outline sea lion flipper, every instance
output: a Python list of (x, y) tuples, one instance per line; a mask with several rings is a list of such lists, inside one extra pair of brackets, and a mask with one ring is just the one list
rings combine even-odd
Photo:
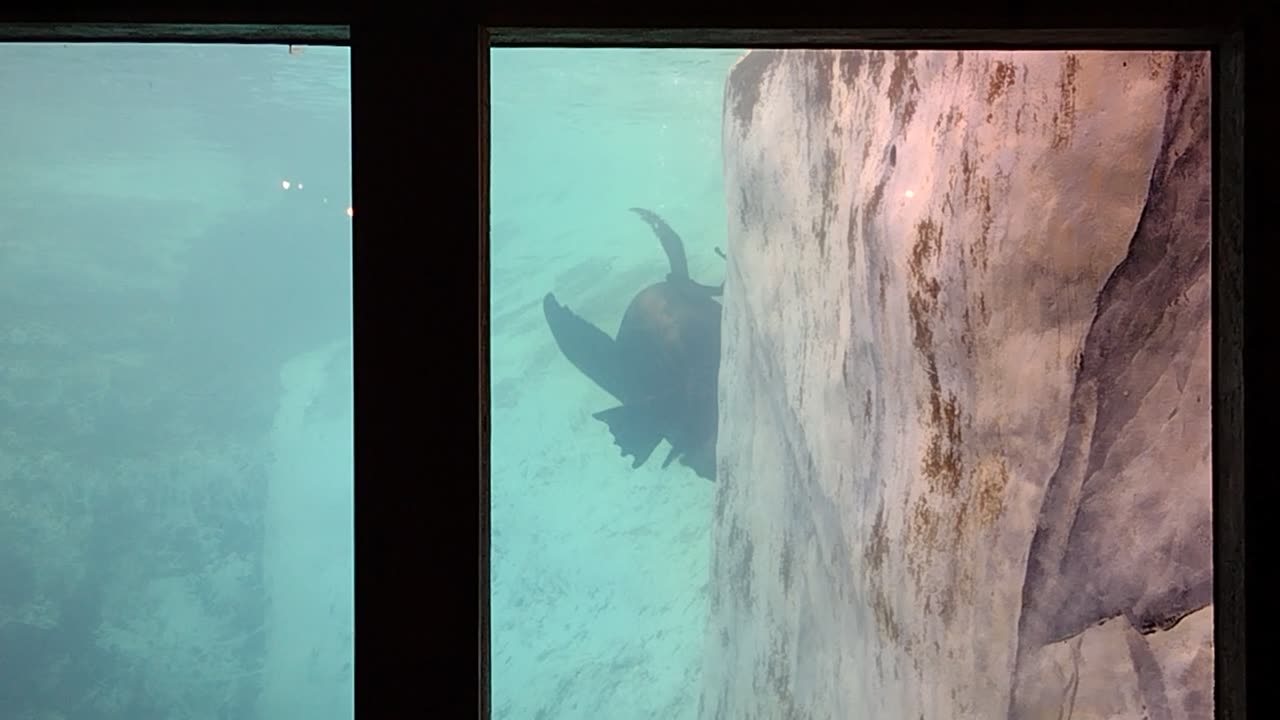
[(693, 470), (695, 474), (704, 479), (713, 482), (717, 481), (715, 453), (713, 449), (709, 451), (705, 449), (681, 455), (680, 463)]
[(595, 413), (593, 417), (605, 423), (609, 428), (622, 455), (634, 457), (632, 468), (638, 468), (646, 462), (662, 439), (662, 433), (656, 428), (651, 414), (645, 408), (632, 405), (623, 405)]
[(660, 217), (651, 211), (641, 208), (630, 208), (631, 211), (637, 214), (649, 224), (660, 241), (669, 261), (671, 278), (685, 279), (689, 278), (688, 264), (683, 242), (679, 235)]
[(723, 297), (724, 283), (717, 285), (707, 285), (699, 283), (695, 281), (690, 281), (693, 286), (704, 294), (710, 297)]
[(621, 401), (625, 401), (625, 364), (620, 361), (614, 340), (606, 333), (558, 303), (552, 293), (546, 293), (543, 303), (544, 315), (554, 338), (561, 351), (572, 364), (603, 389)]
[[(723, 292), (725, 284), (724, 281), (717, 286), (702, 286), (708, 288), (710, 296), (717, 297), (723, 296)], [(713, 248), (717, 254), (723, 259), (727, 260), (727, 256), (720, 247)]]
[(673, 446), (670, 450), (667, 456), (661, 465), (663, 469), (667, 468), (677, 456), (678, 452), (677, 448)]

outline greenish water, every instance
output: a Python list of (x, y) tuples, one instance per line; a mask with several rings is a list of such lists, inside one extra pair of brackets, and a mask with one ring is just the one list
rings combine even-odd
[(661, 470), (662, 448), (639, 470), (619, 455), (605, 426), (590, 416), (614, 403), (561, 356), (542, 317), (541, 299), (549, 291), (580, 315), (612, 335), (634, 293), (667, 273), (667, 260), (651, 230), (627, 209), (642, 206), (662, 215), (684, 239), (692, 276), (706, 283), (720, 283), (725, 265), (713, 250), (726, 244), (721, 155), (721, 107), (726, 74), (741, 52), (724, 50), (496, 49), (491, 54), (491, 320), (492, 460), (491, 549), (492, 704), (496, 720), (694, 718), (697, 710), (708, 594), (711, 508), (715, 487), (678, 463)]
[(294, 55), (280, 46), (87, 44), (0, 44), (0, 406), (0, 716), (6, 720), (103, 720), (350, 719), (353, 714), (353, 433), (352, 384), (349, 52), (343, 48), (311, 48)]

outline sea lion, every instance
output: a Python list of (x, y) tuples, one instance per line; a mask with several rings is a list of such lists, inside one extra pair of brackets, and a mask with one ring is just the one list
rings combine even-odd
[(715, 448), (718, 418), (717, 389), (720, 354), (721, 304), (713, 298), (722, 295), (723, 286), (702, 285), (690, 279), (683, 241), (662, 218), (647, 209), (630, 208), (651, 226), (667, 254), (670, 270), (665, 279), (641, 290), (631, 301), (613, 338), (559, 303), (551, 292), (544, 297), (544, 314), (555, 341), (566, 358), (590, 379), (622, 404), (592, 415), (607, 425), (623, 456), (633, 456), (633, 469), (642, 466), (664, 438), (672, 448), (661, 466), (666, 469), (675, 458), (705, 479), (715, 481)]

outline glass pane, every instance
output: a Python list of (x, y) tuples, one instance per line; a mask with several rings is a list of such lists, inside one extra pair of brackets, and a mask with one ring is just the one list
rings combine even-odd
[(0, 413), (0, 704), (7, 718), (350, 718), (353, 714), (352, 362), (349, 54), (346, 48), (119, 44), (0, 44), (0, 159)]
[(491, 686), (495, 718), (875, 718), (1212, 717), (1214, 681), (1211, 408), (1212, 166), (1209, 53), (1125, 51), (539, 49), (491, 50)]
[[(591, 415), (619, 403), (565, 360), (549, 331), (543, 308), (546, 293), (612, 337), (635, 293), (669, 273), (668, 259), (646, 218), (659, 217), (681, 235), (691, 276), (702, 283), (719, 284), (725, 265), (715, 250), (725, 242), (719, 118), (725, 77), (738, 51), (494, 49), (491, 54), (491, 285), (492, 351), (491, 544), (492, 704), (496, 719), (539, 718), (694, 718), (700, 693), (702, 646), (708, 599), (710, 523), (716, 486), (677, 460), (664, 470), (665, 444), (638, 470), (620, 455), (605, 425)], [(706, 334), (701, 373), (715, 375), (718, 334)], [(719, 317), (713, 300), (698, 317)], [(714, 378), (693, 391), (715, 394)]]

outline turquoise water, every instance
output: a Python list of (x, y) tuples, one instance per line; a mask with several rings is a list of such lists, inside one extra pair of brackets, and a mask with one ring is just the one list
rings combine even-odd
[(0, 408), (0, 716), (8, 720), (102, 720), (345, 719), (353, 716), (353, 625), (351, 272), (349, 55), (346, 49), (253, 46), (0, 44)]
[(541, 300), (547, 292), (612, 336), (632, 295), (667, 274), (667, 260), (651, 229), (627, 208), (645, 207), (663, 216), (684, 239), (693, 278), (712, 285), (723, 281), (724, 263), (713, 250), (726, 245), (721, 156), (721, 106), (726, 75), (739, 50), (527, 49), (495, 49), (491, 56), (491, 389), (492, 393), (491, 556), (492, 703), (494, 719), (531, 720), (694, 718), (697, 710), (708, 593), (711, 510), (715, 487), (678, 463), (662, 470), (663, 447), (639, 470), (619, 455), (605, 426), (590, 415), (616, 404), (560, 355), (543, 318)]

